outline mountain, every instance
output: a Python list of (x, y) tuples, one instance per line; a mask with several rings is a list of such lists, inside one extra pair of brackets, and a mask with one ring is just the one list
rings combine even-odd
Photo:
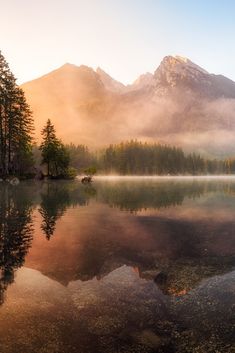
[(104, 85), (106, 89), (110, 90), (112, 92), (122, 93), (126, 91), (126, 86), (123, 84), (119, 82), (114, 79), (104, 71), (100, 68), (98, 67), (96, 71), (96, 72), (99, 76), (100, 79)]
[(148, 72), (147, 73), (140, 75), (138, 79), (134, 81), (134, 83), (133, 84), (129, 86), (129, 90), (139, 90), (148, 87), (153, 87), (155, 84), (154, 75)]
[(35, 120), (35, 134), (38, 141), (40, 141), (40, 132), (47, 119), (51, 118), (55, 125), (59, 136), (66, 142), (84, 143), (93, 148), (101, 147), (109, 143), (113, 143), (132, 138), (136, 138), (148, 141), (158, 141), (182, 146), (186, 151), (196, 151), (207, 155), (222, 156), (235, 153), (235, 82), (221, 75), (211, 74), (188, 59), (178, 56), (166, 56), (153, 74), (149, 73), (140, 76), (133, 84), (126, 86), (115, 80), (99, 67), (95, 72), (91, 67), (67, 64), (42, 77), (22, 85), (33, 111)]
[(200, 95), (204, 97), (218, 98), (223, 97), (231, 98), (235, 98), (235, 83), (232, 81), (221, 75), (216, 75), (210, 74), (206, 71), (186, 58), (178, 56), (174, 57), (168, 56), (163, 59), (163, 60), (158, 68), (155, 72), (154, 77), (155, 85), (156, 87), (177, 88), (184, 89), (186, 88), (198, 93)]
[(93, 69), (86, 66), (77, 66), (70, 64), (65, 64), (60, 68), (40, 78), (22, 85), (29, 103), (32, 108), (35, 120), (35, 135), (38, 142), (40, 139), (40, 132), (47, 119), (51, 118), (55, 125), (59, 135), (65, 142), (78, 142), (85, 143), (92, 145), (98, 130), (102, 128), (104, 118), (109, 110), (110, 104), (112, 100), (112, 92), (106, 89), (99, 75)]

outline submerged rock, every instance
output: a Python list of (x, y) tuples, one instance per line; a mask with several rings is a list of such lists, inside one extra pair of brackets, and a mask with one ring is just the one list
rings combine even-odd
[(10, 178), (9, 183), (14, 186), (15, 186), (20, 184), (20, 180), (16, 177), (15, 177), (11, 179)]
[(161, 276), (162, 272), (161, 271), (157, 269), (152, 269), (154, 270), (148, 270), (140, 272), (140, 277), (145, 279), (148, 280), (154, 280)]
[(137, 341), (145, 346), (153, 348), (157, 348), (161, 346), (162, 345), (162, 341), (161, 337), (155, 334), (152, 330), (146, 329), (147, 330), (143, 330), (140, 334), (137, 334), (136, 337)]

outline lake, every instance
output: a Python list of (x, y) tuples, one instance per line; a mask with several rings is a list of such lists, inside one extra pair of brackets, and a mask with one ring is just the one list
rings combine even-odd
[(0, 353), (148, 353), (234, 353), (235, 255), (235, 178), (96, 178), (92, 185), (82, 185), (78, 180), (65, 182), (23, 182), (16, 187), (0, 183), (0, 237)]

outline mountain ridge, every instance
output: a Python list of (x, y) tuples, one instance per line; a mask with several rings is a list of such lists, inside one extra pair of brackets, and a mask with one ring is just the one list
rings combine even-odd
[(131, 85), (125, 85), (113, 78), (100, 68), (94, 69), (85, 65), (78, 66), (67, 63), (45, 75), (22, 85), (35, 116), (36, 137), (40, 140), (40, 131), (45, 121), (48, 117), (53, 120), (60, 136), (65, 142), (84, 143), (91, 147), (97, 148), (109, 143), (115, 143), (126, 139), (135, 138), (147, 141), (162, 141), (180, 146), (188, 150), (194, 150), (208, 153), (225, 154), (235, 150), (229, 144), (235, 144), (233, 133), (235, 129), (235, 82), (222, 75), (211, 74), (188, 59), (180, 56), (165, 56), (154, 73), (141, 74)]

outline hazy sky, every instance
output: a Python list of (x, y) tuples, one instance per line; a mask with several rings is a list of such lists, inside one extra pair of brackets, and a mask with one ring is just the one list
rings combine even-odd
[(140, 74), (148, 71), (153, 72), (157, 67), (164, 56), (178, 54), (189, 58), (210, 72), (224, 74), (235, 81), (235, 0), (215, 0), (0, 0), (0, 48), (10, 64), (12, 70), (21, 83), (42, 75), (68, 62), (78, 65), (83, 64), (94, 67), (100, 66), (115, 78), (125, 83), (133, 82)]

